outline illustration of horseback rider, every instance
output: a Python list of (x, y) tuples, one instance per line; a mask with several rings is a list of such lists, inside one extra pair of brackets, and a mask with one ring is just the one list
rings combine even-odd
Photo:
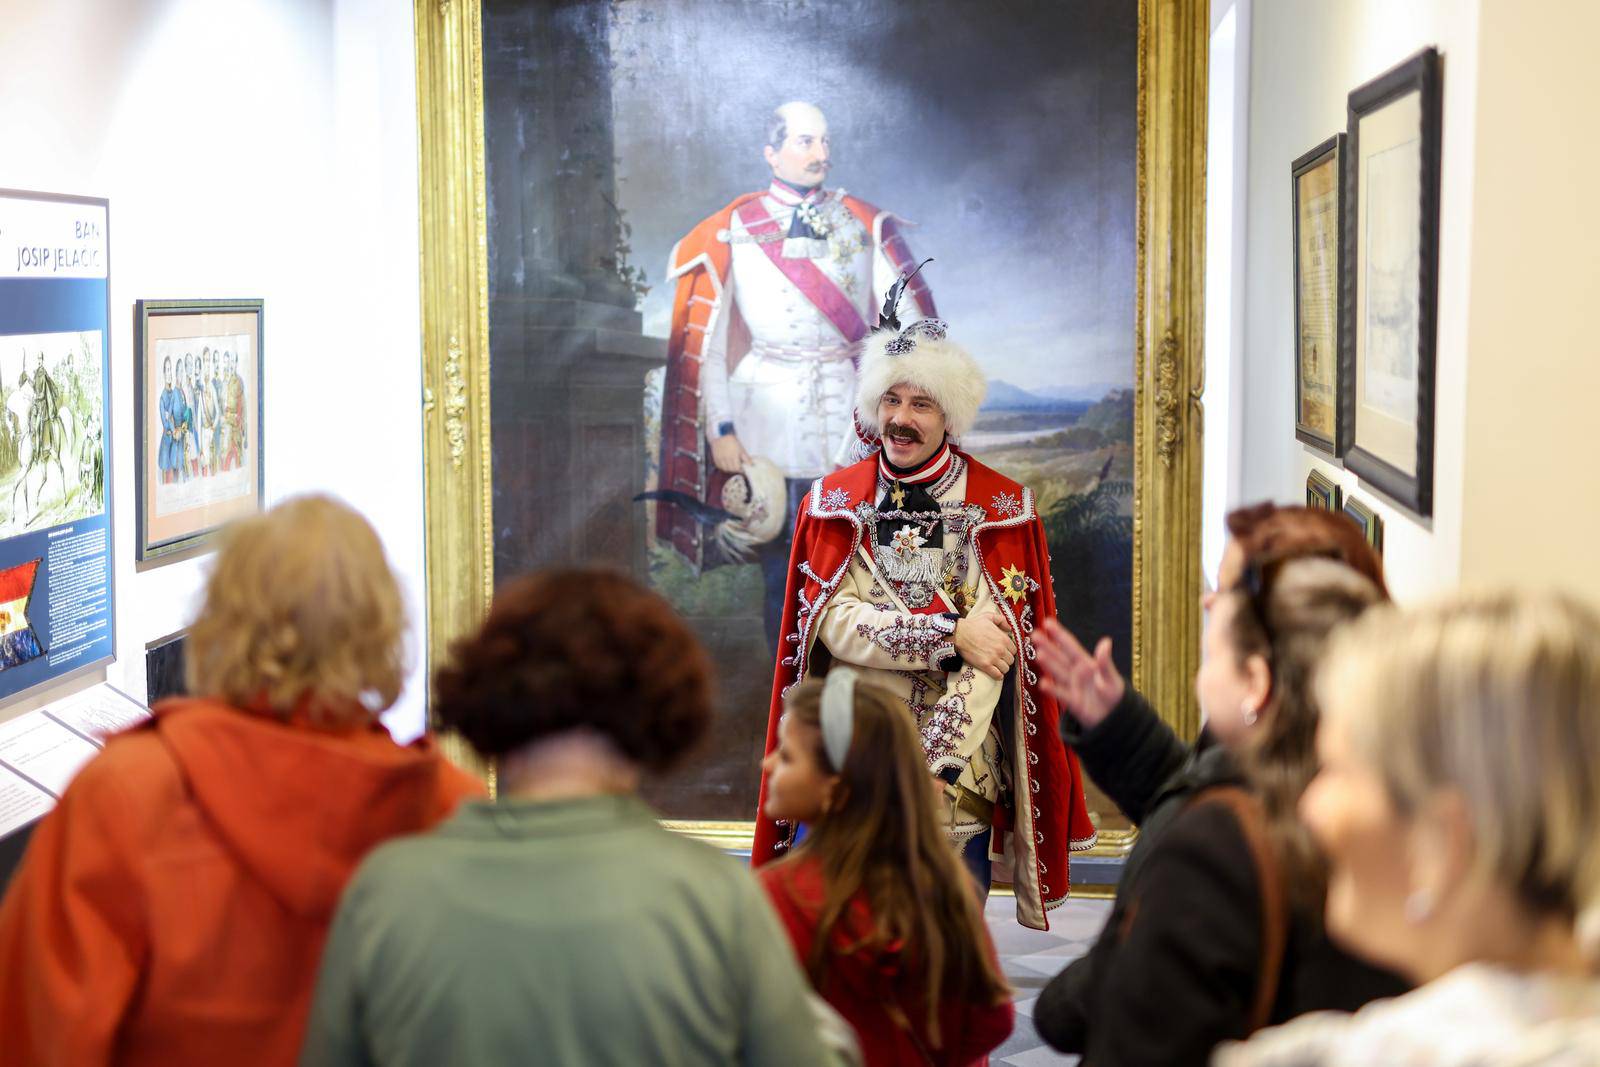
[[(23, 471), (13, 489), (11, 510), (16, 511), (16, 493), (22, 491), (24, 508), (30, 510), (29, 525), (32, 521), (31, 510), (42, 498), (48, 479), (48, 466), (53, 460), (64, 492), (67, 484), (62, 458), (66, 445), (66, 431), (60, 415), (61, 390), (44, 365), (44, 353), (39, 351), (31, 382), (25, 370), (20, 379), (18, 393), (13, 395), (10, 411), (17, 412), (26, 393), (27, 453)], [(31, 493), (28, 484), (35, 469), (40, 473), (37, 486)]]

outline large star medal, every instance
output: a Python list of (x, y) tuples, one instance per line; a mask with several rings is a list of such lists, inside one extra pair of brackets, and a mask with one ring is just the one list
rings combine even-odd
[(1020, 603), (1028, 594), (1030, 581), (1026, 573), (1019, 568), (1008, 566), (1002, 569), (1002, 587), (1003, 593), (1014, 605)]

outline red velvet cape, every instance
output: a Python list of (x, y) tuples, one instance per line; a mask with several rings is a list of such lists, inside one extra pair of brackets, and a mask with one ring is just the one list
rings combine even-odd
[[(1047, 930), (1046, 912), (1066, 900), (1069, 887), (1068, 851), (1091, 848), (1096, 837), (1085, 804), (1077, 759), (1058, 738), (1058, 704), (1039, 684), (1031, 635), (1041, 620), (1056, 615), (1045, 536), (1031, 491), (962, 453), (967, 465), (966, 502), (982, 506), (986, 516), (973, 532), (982, 573), (1021, 653), (1015, 667), (1013, 714), (997, 709), (996, 722), (1011, 720), (1012, 729), (1003, 735), (1005, 749), (1012, 757), (1013, 807), (996, 813), (996, 834), (1011, 830), (1018, 918), (1024, 925)], [(798, 514), (785, 599), (782, 634), (771, 699), (765, 752), (775, 749), (784, 694), (804, 677), (825, 670), (826, 649), (813, 649), (817, 623), (855, 556), (864, 530), (857, 508), (875, 505), (877, 455), (814, 482)], [(763, 815), (767, 784), (763, 774), (752, 860), (759, 867), (785, 848), (788, 834)]]

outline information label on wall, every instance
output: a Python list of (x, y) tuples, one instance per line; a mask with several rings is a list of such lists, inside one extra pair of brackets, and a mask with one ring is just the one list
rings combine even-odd
[(0, 700), (74, 670), (107, 660), (114, 656), (109, 411), (109, 267), (108, 204), (104, 200), (0, 190)]

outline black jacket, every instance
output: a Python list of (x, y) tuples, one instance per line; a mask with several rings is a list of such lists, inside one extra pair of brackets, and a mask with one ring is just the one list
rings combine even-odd
[[(1037, 1031), (1056, 1049), (1082, 1054), (1085, 1067), (1157, 1064), (1204, 1064), (1218, 1042), (1245, 1036), (1260, 965), (1263, 920), (1260, 883), (1244, 831), (1231, 811), (1218, 804), (1191, 805), (1199, 793), (1217, 786), (1246, 784), (1228, 751), (1204, 734), (1194, 748), (1184, 745), (1131, 687), (1120, 704), (1097, 728), (1085, 731), (1065, 712), (1061, 717), (1063, 739), (1075, 748), (1084, 769), (1141, 829), (1126, 861), (1111, 914), (1092, 949), (1049, 982), (1033, 1008)], [(1320, 915), (1293, 914), (1272, 1019), (1275, 1023), (1317, 1009), (1353, 1010), (1371, 1000), (1405, 992), (1403, 981), (1344, 954), (1325, 939)]]

